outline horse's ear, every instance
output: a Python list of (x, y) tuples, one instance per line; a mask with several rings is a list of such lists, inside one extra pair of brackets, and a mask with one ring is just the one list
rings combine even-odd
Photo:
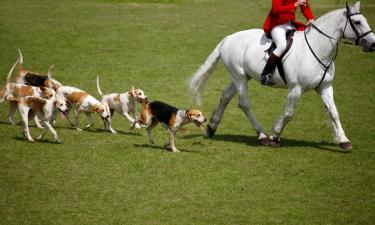
[(352, 8), (352, 11), (356, 12), (360, 12), (360, 1), (359, 1), (355, 3)]

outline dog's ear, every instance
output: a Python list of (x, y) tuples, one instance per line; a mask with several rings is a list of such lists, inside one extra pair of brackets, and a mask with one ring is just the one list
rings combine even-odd
[(98, 105), (94, 105), (93, 104), (92, 109), (93, 112), (97, 112), (98, 110)]
[(187, 108), (186, 113), (186, 117), (189, 119), (191, 119), (192, 115), (189, 108), (188, 110)]
[(97, 104), (93, 106), (92, 111), (99, 113), (102, 113), (105, 109), (102, 107), (100, 106), (102, 105)]

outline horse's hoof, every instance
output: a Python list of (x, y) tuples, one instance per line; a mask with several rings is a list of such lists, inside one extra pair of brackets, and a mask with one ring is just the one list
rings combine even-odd
[(208, 126), (207, 124), (207, 129), (206, 130), (208, 137), (212, 138), (215, 134), (216, 130), (212, 129), (209, 124)]
[(352, 150), (352, 144), (349, 142), (343, 142), (339, 144), (339, 145), (341, 149), (349, 151)]
[(280, 139), (276, 137), (272, 137), (272, 135), (269, 139), (271, 140), (269, 140), (270, 142), (270, 146), (271, 146), (275, 148), (279, 148), (280, 146)]
[(265, 146), (269, 146), (271, 143), (268, 137), (264, 137), (264, 138), (259, 139), (259, 144)]

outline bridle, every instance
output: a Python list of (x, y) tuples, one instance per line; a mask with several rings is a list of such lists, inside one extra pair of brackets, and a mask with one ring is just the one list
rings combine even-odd
[(361, 35), (354, 24), (353, 20), (351, 18), (352, 16), (357, 15), (361, 15), (361, 13), (351, 13), (347, 3), (346, 2), (347, 16), (347, 21), (344, 29), (343, 36), (345, 39), (344, 33), (345, 35), (345, 30), (347, 26), (349, 20), (349, 23), (357, 38), (355, 41), (355, 45), (359, 45), (360, 40), (369, 34), (373, 32), (371, 29), (368, 31), (362, 34)]
[(359, 45), (361, 39), (373, 32), (374, 31), (370, 30), (362, 34), (360, 34), (360, 33), (354, 24), (353, 19), (352, 21), (351, 17), (357, 15), (361, 15), (361, 13), (351, 13), (348, 4), (346, 3), (347, 16), (347, 20), (342, 34), (341, 37), (345, 38), (345, 31), (347, 27), (348, 23), (349, 23), (357, 38), (354, 43), (346, 41), (341, 40), (340, 38), (338, 39), (334, 38), (329, 35), (325, 33), (315, 25), (312, 23), (308, 26), (310, 26), (316, 30), (321, 34), (330, 39), (337, 41), (336, 50), (335, 54), (332, 58), (330, 62), (326, 65), (322, 62), (313, 50), (309, 42), (308, 41), (306, 34), (306, 30), (305, 28), (304, 35), (305, 39), (308, 46), (310, 50), (319, 63), (325, 70), (321, 80), (320, 81), (316, 88), (317, 89), (323, 81), (330, 67), (336, 58), (338, 53), (338, 50), (339, 42), (343, 42), (344, 44)]

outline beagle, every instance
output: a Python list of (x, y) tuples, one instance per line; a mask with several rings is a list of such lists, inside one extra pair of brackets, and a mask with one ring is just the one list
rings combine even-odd
[(196, 125), (203, 131), (203, 123), (207, 122), (201, 112), (195, 109), (179, 109), (162, 102), (156, 101), (151, 102), (145, 102), (142, 104), (141, 115), (137, 121), (133, 123), (133, 128), (137, 122), (147, 125), (151, 119), (151, 123), (146, 129), (150, 141), (153, 145), (155, 142), (151, 134), (152, 129), (160, 122), (167, 130), (168, 128), (169, 137), (167, 145), (169, 145), (173, 152), (179, 152), (175, 146), (174, 140), (176, 132), (181, 129), (183, 125), (192, 122)]
[[(5, 88), (1, 91), (4, 93), (0, 95), (0, 104), (5, 100), (11, 98), (17, 98), (29, 96), (40, 97), (47, 99), (51, 98), (55, 95), (55, 91), (53, 89), (45, 87), (38, 87), (21, 84), (11, 83), (10, 80), (11, 75), (15, 67), (19, 61), (18, 59), (15, 64), (12, 67), (7, 76)], [(8, 118), (12, 125), (15, 125), (15, 122), (13, 120), (13, 116), (17, 109), (17, 102), (13, 101), (10, 101), (10, 111), (8, 115)], [(38, 128), (42, 128), (41, 124), (40, 123), (36, 116), (35, 118), (35, 122)]]
[(108, 110), (102, 103), (92, 96), (86, 92), (74, 87), (68, 86), (62, 86), (57, 89), (57, 95), (63, 97), (67, 101), (69, 109), (72, 106), (75, 110), (75, 122), (73, 123), (70, 119), (69, 115), (70, 109), (67, 113), (66, 117), (69, 123), (73, 126), (79, 131), (81, 131), (79, 124), (79, 117), (81, 112), (85, 112), (89, 122), (86, 128), (90, 128), (93, 124), (93, 120), (92, 115), (93, 112), (99, 113), (103, 120), (110, 120), (110, 115)]
[(43, 132), (38, 136), (37, 140), (39, 140), (45, 135), (48, 130), (52, 133), (56, 142), (60, 144), (60, 139), (57, 134), (56, 130), (51, 126), (51, 122), (55, 119), (56, 108), (63, 114), (65, 114), (67, 110), (67, 106), (65, 100), (59, 97), (60, 96), (55, 96), (49, 99), (42, 98), (33, 96), (27, 96), (25, 97), (17, 98), (9, 97), (11, 101), (15, 101), (18, 102), (18, 108), (22, 119), (21, 126), (24, 134), (30, 142), (34, 142), (34, 141), (30, 134), (28, 126), (28, 121), (30, 117), (36, 116), (43, 122), (45, 126)]
[[(97, 86), (97, 90), (101, 97), (102, 96), (101, 102), (110, 112), (111, 117), (113, 117), (114, 110), (115, 111), (122, 115), (126, 118), (133, 124), (136, 119), (135, 118), (138, 114), (136, 108), (136, 101), (141, 102), (147, 101), (147, 97), (141, 89), (135, 89), (133, 88), (127, 92), (119, 94), (117, 93), (113, 93), (105, 95), (102, 93), (99, 83), (99, 78), (98, 76), (96, 82)], [(104, 125), (106, 130), (108, 130), (113, 133), (117, 132), (112, 128), (111, 124), (111, 120), (104, 120)], [(134, 126), (138, 129), (142, 128), (137, 122)]]
[(33, 86), (44, 87), (48, 87), (52, 88), (56, 91), (62, 84), (58, 81), (56, 80), (51, 78), (51, 71), (54, 66), (55, 65), (51, 65), (48, 71), (48, 75), (44, 75), (31, 71), (24, 69), (23, 62), (23, 57), (20, 49), (18, 49), (19, 53), (19, 69), (16, 78), (16, 83), (20, 84), (24, 84)]

